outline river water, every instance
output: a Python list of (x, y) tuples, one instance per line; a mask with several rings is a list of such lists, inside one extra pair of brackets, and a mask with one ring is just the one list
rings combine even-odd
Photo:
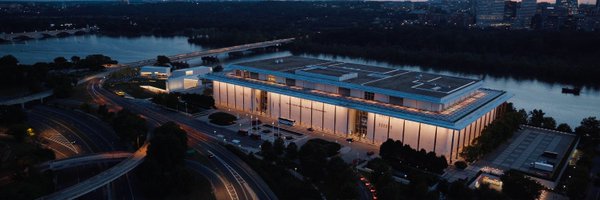
[[(74, 55), (82, 57), (92, 54), (103, 54), (124, 63), (153, 58), (159, 55), (172, 55), (206, 49), (197, 45), (189, 44), (186, 37), (156, 37), (152, 36), (134, 37), (111, 37), (92, 35), (86, 35), (61, 38), (53, 38), (42, 40), (36, 40), (0, 45), (0, 56), (11, 54), (18, 58), (22, 64), (32, 64), (36, 62), (49, 62), (56, 57), (62, 56), (68, 59)], [(325, 59), (381, 66), (394, 67), (411, 70), (438, 73), (447, 75), (462, 76), (483, 79), (485, 87), (507, 91), (515, 96), (511, 100), (516, 106), (527, 110), (542, 109), (547, 115), (556, 119), (557, 123), (567, 123), (573, 127), (578, 125), (582, 118), (590, 116), (600, 116), (600, 90), (584, 87), (579, 96), (568, 94), (562, 94), (561, 90), (564, 85), (548, 83), (530, 79), (518, 80), (508, 77), (495, 77), (478, 74), (467, 74), (450, 71), (425, 69), (417, 66), (404, 66), (362, 59), (323, 55), (302, 55)], [(232, 60), (225, 63), (239, 62), (291, 55), (288, 51), (268, 53)], [(199, 64), (199, 59), (189, 61), (190, 64)]]

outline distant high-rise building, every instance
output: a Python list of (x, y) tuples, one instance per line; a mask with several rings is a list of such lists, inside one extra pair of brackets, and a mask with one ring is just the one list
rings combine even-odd
[(517, 9), (517, 13), (515, 23), (513, 23), (513, 27), (516, 28), (531, 28), (531, 21), (532, 17), (536, 14), (537, 8), (537, 1), (535, 0), (522, 0), (519, 8)]
[(513, 1), (505, 1), (504, 17), (504, 21), (509, 22), (513, 21), (515, 18), (517, 13), (518, 3), (519, 2)]
[(491, 26), (495, 26), (502, 25), (503, 20), (504, 16), (504, 9), (505, 5), (504, 0), (478, 0), (476, 6), (476, 25), (484, 27)]
[(568, 15), (573, 15), (578, 14), (578, 0), (556, 0), (556, 6), (560, 8), (566, 9)]

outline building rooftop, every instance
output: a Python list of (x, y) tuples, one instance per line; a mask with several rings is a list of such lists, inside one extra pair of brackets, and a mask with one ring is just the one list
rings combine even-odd
[(347, 97), (311, 89), (303, 88), (265, 81), (250, 79), (246, 79), (234, 76), (227, 72), (204, 74), (204, 78), (253, 88), (312, 100), (367, 111), (410, 120), (420, 122), (428, 123), (452, 129), (459, 130), (469, 125), (473, 119), (477, 119), (491, 109), (496, 107), (510, 98), (510, 95), (503, 91), (494, 90), (483, 88), (475, 90), (475, 94), (457, 104), (451, 106), (443, 111), (439, 112), (421, 110), (414, 108), (367, 100), (353, 97)]
[(299, 70), (313, 74), (319, 74), (324, 76), (337, 77), (355, 73), (357, 75), (350, 78), (342, 79), (338, 82), (346, 83), (390, 91), (410, 94), (414, 94), (436, 98), (442, 98), (462, 89), (480, 82), (480, 80), (442, 75), (404, 70), (394, 68), (348, 63), (311, 58), (292, 56), (277, 58), (234, 64), (232, 68), (242, 68), (251, 71), (254, 69), (272, 71), (290, 75), (303, 76), (298, 78), (308, 77), (306, 73), (298, 74)]

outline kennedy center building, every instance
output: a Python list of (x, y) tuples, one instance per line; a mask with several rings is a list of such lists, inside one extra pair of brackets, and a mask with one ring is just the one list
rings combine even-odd
[(504, 91), (482, 88), (483, 81), (479, 80), (382, 67), (291, 56), (229, 65), (226, 71), (217, 73), (208, 74), (204, 77), (213, 81), (213, 96), (218, 107), (252, 113), (272, 118), (294, 121), (295, 125), (345, 137), (358, 138), (362, 141), (374, 144), (380, 144), (389, 138), (399, 140), (415, 149), (432, 151), (451, 160), (458, 158), (458, 152), (480, 135), (484, 127), (490, 123), (500, 115), (504, 104), (511, 96)]

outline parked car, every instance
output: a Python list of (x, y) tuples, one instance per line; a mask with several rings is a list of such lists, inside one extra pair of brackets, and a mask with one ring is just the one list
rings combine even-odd
[(351, 143), (352, 141), (353, 143), (353, 138), (347, 138), (346, 141)]
[(374, 151), (369, 151), (365, 154), (367, 154), (367, 156), (371, 156), (375, 154)]
[(312, 127), (310, 128), (308, 128), (307, 131), (313, 132), (314, 130)]
[(285, 139), (288, 140), (292, 140), (295, 139), (291, 136), (286, 136)]

